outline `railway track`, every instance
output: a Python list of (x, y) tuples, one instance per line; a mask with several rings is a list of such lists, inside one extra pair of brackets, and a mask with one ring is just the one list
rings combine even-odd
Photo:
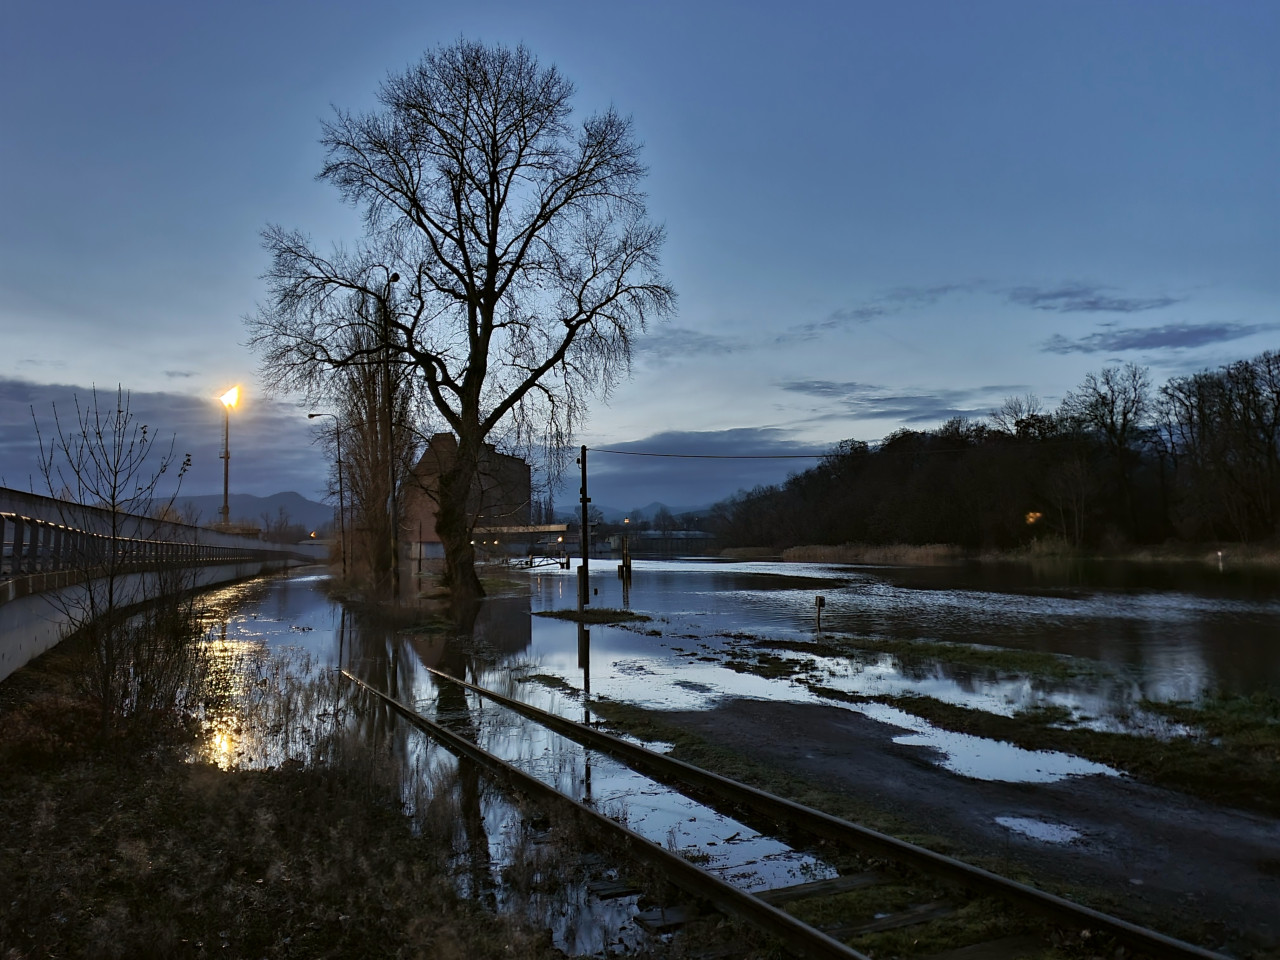
[[(441, 682), (452, 683), (716, 809), (730, 808), (771, 824), (776, 831), (818, 839), (864, 857), (872, 857), (947, 886), (1003, 901), (1017, 910), (1043, 916), (1056, 926), (1105, 934), (1144, 956), (1227, 960), (1222, 955), (1120, 919), (960, 861), (718, 775), (428, 667)], [(483, 749), (465, 737), (420, 714), (343, 669), (342, 674), (451, 751), (470, 760), (510, 788), (549, 806), (566, 806), (638, 860), (653, 867), (678, 888), (779, 938), (791, 952), (804, 957), (868, 960), (867, 956), (843, 942), (859, 936), (930, 921), (949, 914), (952, 908), (942, 901), (918, 904), (864, 924), (822, 931), (795, 918), (782, 906), (810, 897), (840, 893), (884, 882), (883, 872), (864, 872), (757, 893), (743, 891)], [(989, 954), (977, 944), (963, 955), (981, 957), (995, 954), (1002, 947), (992, 942)]]

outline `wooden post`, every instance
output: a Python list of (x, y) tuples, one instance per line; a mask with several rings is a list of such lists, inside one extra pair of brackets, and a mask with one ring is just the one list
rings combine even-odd
[(588, 505), (591, 499), (587, 494), (587, 448), (582, 444), (578, 461), (581, 471), (580, 503), (581, 509), (581, 534), (580, 538), (582, 557), (578, 575), (578, 610), (580, 614), (589, 603), (589, 560), (590, 538), (588, 522)]

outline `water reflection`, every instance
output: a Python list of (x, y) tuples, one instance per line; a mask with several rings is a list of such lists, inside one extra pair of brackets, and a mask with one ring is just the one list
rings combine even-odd
[[(1045, 703), (1073, 707), (1102, 724), (1133, 713), (1140, 700), (1193, 700), (1206, 692), (1245, 693), (1280, 686), (1280, 593), (1272, 579), (1252, 577), (1223, 582), (1185, 565), (1173, 577), (1153, 568), (1075, 565), (1008, 570), (1008, 590), (998, 590), (1001, 568), (880, 569), (824, 565), (719, 563), (704, 561), (636, 561), (628, 600), (635, 609), (659, 618), (660, 640), (650, 639), (643, 630), (596, 629), (613, 656), (611, 679), (628, 688), (626, 676), (664, 679), (717, 672), (699, 667), (698, 656), (723, 657), (742, 636), (800, 640), (814, 635), (814, 595), (824, 595), (823, 626), (828, 632), (883, 641), (935, 641), (1031, 651), (1075, 658), (1087, 668), (1067, 679), (1033, 681), (948, 663), (903, 670), (892, 657), (817, 662), (841, 689), (855, 693), (921, 693), (1002, 713)], [(574, 573), (551, 570), (532, 577), (535, 610), (566, 606), (564, 584)], [(643, 690), (598, 690), (657, 705), (698, 706), (684, 692), (647, 681)], [(750, 681), (719, 675), (712, 685), (717, 693), (770, 696)], [(617, 605), (622, 585), (605, 576), (592, 582), (600, 606)], [(555, 655), (554, 634), (564, 627), (546, 621), (535, 624), (534, 646)]]

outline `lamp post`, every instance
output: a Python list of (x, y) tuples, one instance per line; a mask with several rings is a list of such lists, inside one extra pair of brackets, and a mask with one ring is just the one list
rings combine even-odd
[(336, 414), (324, 412), (312, 412), (307, 415), (309, 420), (319, 417), (332, 417), (335, 421), (335, 434), (337, 477), (338, 481), (339, 505), (340, 549), (343, 579), (345, 580), (347, 575), (347, 560), (345, 548), (345, 525), (341, 438), (340, 419)]
[(221, 511), (221, 524), (224, 530), (229, 526), (229, 415), (231, 409), (237, 404), (239, 396), (239, 386), (234, 386), (218, 398), (224, 406), (224, 450), (222, 456), (224, 463), (224, 496)]
[(382, 303), (382, 322), (381, 327), (383, 352), (382, 377), (384, 432), (387, 445), (388, 489), (388, 510), (390, 522), (391, 586), (394, 603), (398, 606), (400, 598), (399, 542), (399, 521), (396, 488), (396, 471), (391, 388), (391, 367), (392, 353), (390, 333), (391, 320), (390, 299), (392, 285), (400, 280), (399, 273), (391, 272), (388, 276)]

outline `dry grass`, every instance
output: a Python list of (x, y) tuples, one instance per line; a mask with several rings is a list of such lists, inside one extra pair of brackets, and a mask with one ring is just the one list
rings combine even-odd
[(944, 565), (958, 562), (967, 558), (966, 550), (957, 546), (945, 544), (912, 545), (908, 544), (875, 545), (865, 544), (826, 545), (797, 546), (782, 551), (782, 560), (790, 562), (840, 563), (878, 565)]
[[(1142, 563), (1197, 563), (1226, 570), (1274, 571), (1280, 568), (1280, 549), (1273, 544), (1222, 544), (1213, 546), (1177, 544), (1106, 551), (1090, 550), (1076, 546), (1061, 538), (1040, 537), (1020, 547), (1007, 550), (984, 550), (979, 553), (950, 544), (885, 544), (804, 545), (782, 550), (780, 558), (788, 562), (796, 562), (926, 566), (951, 564), (967, 560), (990, 562), (1022, 562), (1042, 560), (1074, 560), (1107, 558)], [(780, 556), (777, 552), (762, 548), (737, 548), (724, 551), (722, 556), (745, 560), (768, 559)]]
[(778, 551), (770, 548), (756, 547), (736, 547), (734, 548), (725, 548), (720, 552), (720, 556), (725, 559), (750, 561), (777, 558)]
[(70, 651), (58, 649), (0, 685), (0, 945), (0, 957), (322, 957), (553, 957), (546, 935), (509, 918), (497, 917), (458, 897), (445, 864), (452, 852), (452, 819), (445, 810), (419, 818), (419, 832), (404, 814), (398, 780), (372, 752), (336, 751), (345, 761), (317, 768), (291, 762), (271, 770), (224, 772), (210, 765), (184, 762), (182, 736), (119, 730), (104, 738), (93, 707), (76, 694)]

